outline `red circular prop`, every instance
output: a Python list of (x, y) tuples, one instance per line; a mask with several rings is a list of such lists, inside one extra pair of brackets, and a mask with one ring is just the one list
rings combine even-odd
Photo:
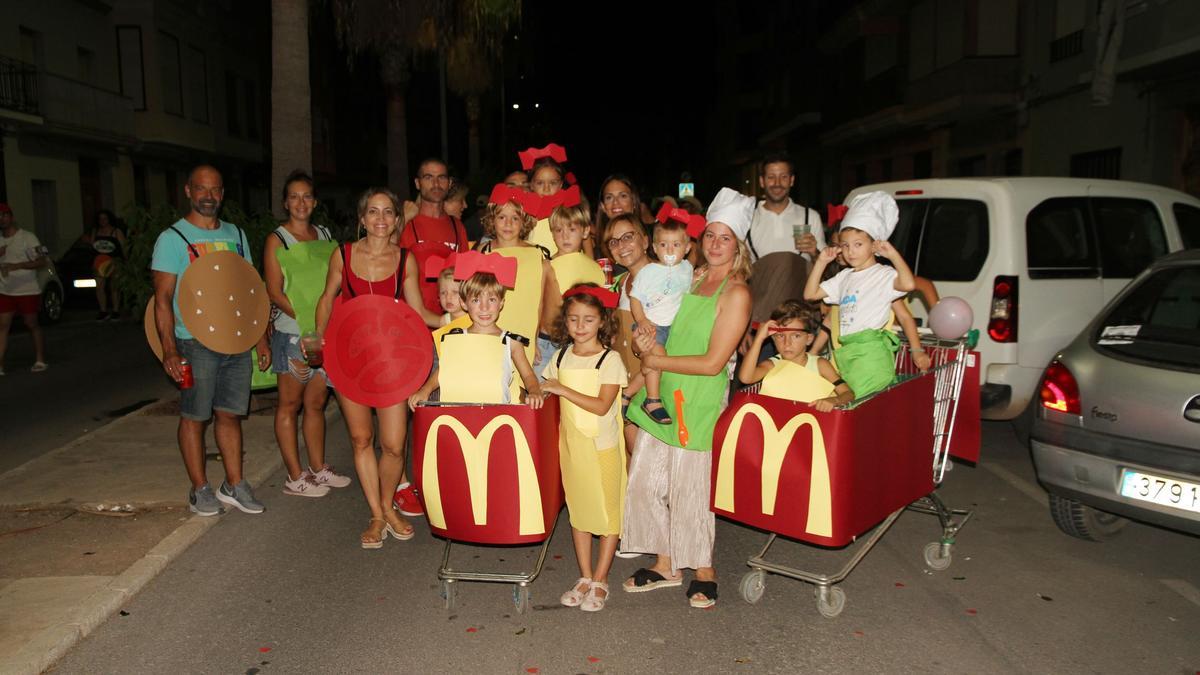
[(386, 407), (405, 402), (425, 381), (432, 367), (433, 347), (430, 332), (417, 312), (403, 302), (379, 295), (364, 295), (352, 299), (335, 307), (325, 333), (324, 365), (336, 390), (351, 400), (372, 407)]

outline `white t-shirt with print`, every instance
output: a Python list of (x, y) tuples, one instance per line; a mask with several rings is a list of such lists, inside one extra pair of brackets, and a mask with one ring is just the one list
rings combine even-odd
[[(39, 239), (33, 233), (22, 229), (17, 229), (11, 237), (5, 237), (0, 233), (0, 249), (5, 250), (0, 258), (0, 262), (17, 264), (29, 262), (41, 256)], [(40, 293), (36, 269), (13, 269), (0, 277), (0, 294), (12, 296), (21, 296), (36, 295)]]
[(630, 296), (640, 301), (646, 318), (657, 326), (671, 326), (681, 304), (683, 295), (689, 290), (693, 277), (693, 267), (686, 259), (673, 266), (668, 266), (658, 263), (649, 263), (638, 272), (633, 281)]
[(889, 323), (891, 303), (898, 298), (905, 296), (905, 292), (896, 290), (894, 284), (898, 274), (894, 268), (876, 262), (864, 270), (856, 272), (853, 268), (844, 269), (833, 277), (821, 283), (820, 287), (827, 293), (824, 302), (839, 305), (840, 335), (844, 337), (863, 330), (884, 328)]

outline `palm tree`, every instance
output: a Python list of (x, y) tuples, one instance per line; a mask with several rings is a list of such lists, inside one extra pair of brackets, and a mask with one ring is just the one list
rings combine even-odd
[[(271, 4), (272, 28), (271, 133), (272, 175), (272, 194), (280, 194), (283, 188), (282, 182), (290, 172), (296, 169), (311, 171), (312, 157), (312, 126), (310, 94), (308, 34), (308, 0), (274, 0)], [(284, 215), (279, 201), (272, 200), (277, 218)]]
[(411, 74), (412, 56), (417, 53), (447, 49), (465, 35), (490, 50), (520, 13), (520, 0), (333, 0), (333, 8), (339, 38), (352, 54), (370, 51), (380, 59), (383, 81), (387, 91), (387, 133), (388, 185), (403, 198), (408, 199), (410, 185), (406, 122), (406, 90)]
[(464, 99), (468, 124), (468, 175), (475, 176), (480, 167), (480, 144), (479, 125), (482, 109), (481, 95), (490, 88), (493, 76), (491, 65), (484, 50), (473, 36), (464, 35), (455, 40), (447, 49), (446, 68), (448, 86), (456, 94)]

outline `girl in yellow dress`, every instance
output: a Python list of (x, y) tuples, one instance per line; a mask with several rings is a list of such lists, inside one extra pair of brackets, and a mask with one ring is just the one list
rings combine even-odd
[[(559, 342), (567, 345), (557, 351), (545, 371), (544, 392), (559, 395), (563, 400), (560, 409), (560, 459), (562, 479), (572, 528), (573, 541), (581, 577), (560, 599), (563, 605), (593, 612), (602, 610), (609, 595), (607, 580), (617, 546), (622, 521), (626, 482), (625, 455), (618, 395), (627, 382), (627, 373), (619, 354), (612, 352), (612, 341), (618, 332), (618, 325), (612, 310), (617, 306), (617, 294), (594, 284), (582, 284), (574, 287), (565, 294), (561, 313), (555, 329)], [(594, 567), (592, 561), (592, 538), (600, 536), (600, 550)]]
[[(852, 400), (853, 394), (829, 361), (807, 352), (820, 325), (820, 311), (795, 300), (788, 300), (773, 311), (769, 320), (760, 327), (740, 366), (738, 377), (744, 383), (751, 384), (762, 381), (761, 394), (810, 404), (819, 411), (827, 412)], [(758, 358), (762, 347), (768, 336), (772, 339), (778, 352), (777, 356), (759, 363)]]

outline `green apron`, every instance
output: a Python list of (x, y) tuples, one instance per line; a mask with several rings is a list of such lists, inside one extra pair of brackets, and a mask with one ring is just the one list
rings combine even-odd
[(295, 317), (299, 325), (301, 335), (315, 330), (315, 314), (317, 303), (325, 287), (330, 257), (339, 244), (335, 241), (327, 240), (315, 240), (295, 243), (290, 246), (282, 246), (276, 249), (276, 257), (280, 265), (284, 279), (284, 292), (293, 308)]
[(895, 355), (900, 343), (900, 337), (889, 330), (867, 329), (840, 338), (841, 346), (833, 354), (840, 374), (852, 391), (856, 399), (862, 398), (885, 388), (891, 384), (895, 377)]
[[(641, 404), (647, 396), (644, 388), (633, 398), (627, 415), (628, 419), (653, 436), (669, 445), (695, 451), (711, 451), (715, 425), (721, 411), (730, 382), (726, 366), (713, 376), (687, 375), (666, 371), (662, 372), (660, 389), (663, 405), (672, 419), (669, 425), (658, 424), (642, 410)], [(706, 353), (715, 321), (717, 304), (725, 285), (724, 281), (714, 294), (707, 297), (688, 293), (683, 296), (681, 305), (672, 324), (673, 328), (665, 346), (667, 353), (672, 356), (692, 356)], [(677, 404), (682, 402), (682, 410)]]

